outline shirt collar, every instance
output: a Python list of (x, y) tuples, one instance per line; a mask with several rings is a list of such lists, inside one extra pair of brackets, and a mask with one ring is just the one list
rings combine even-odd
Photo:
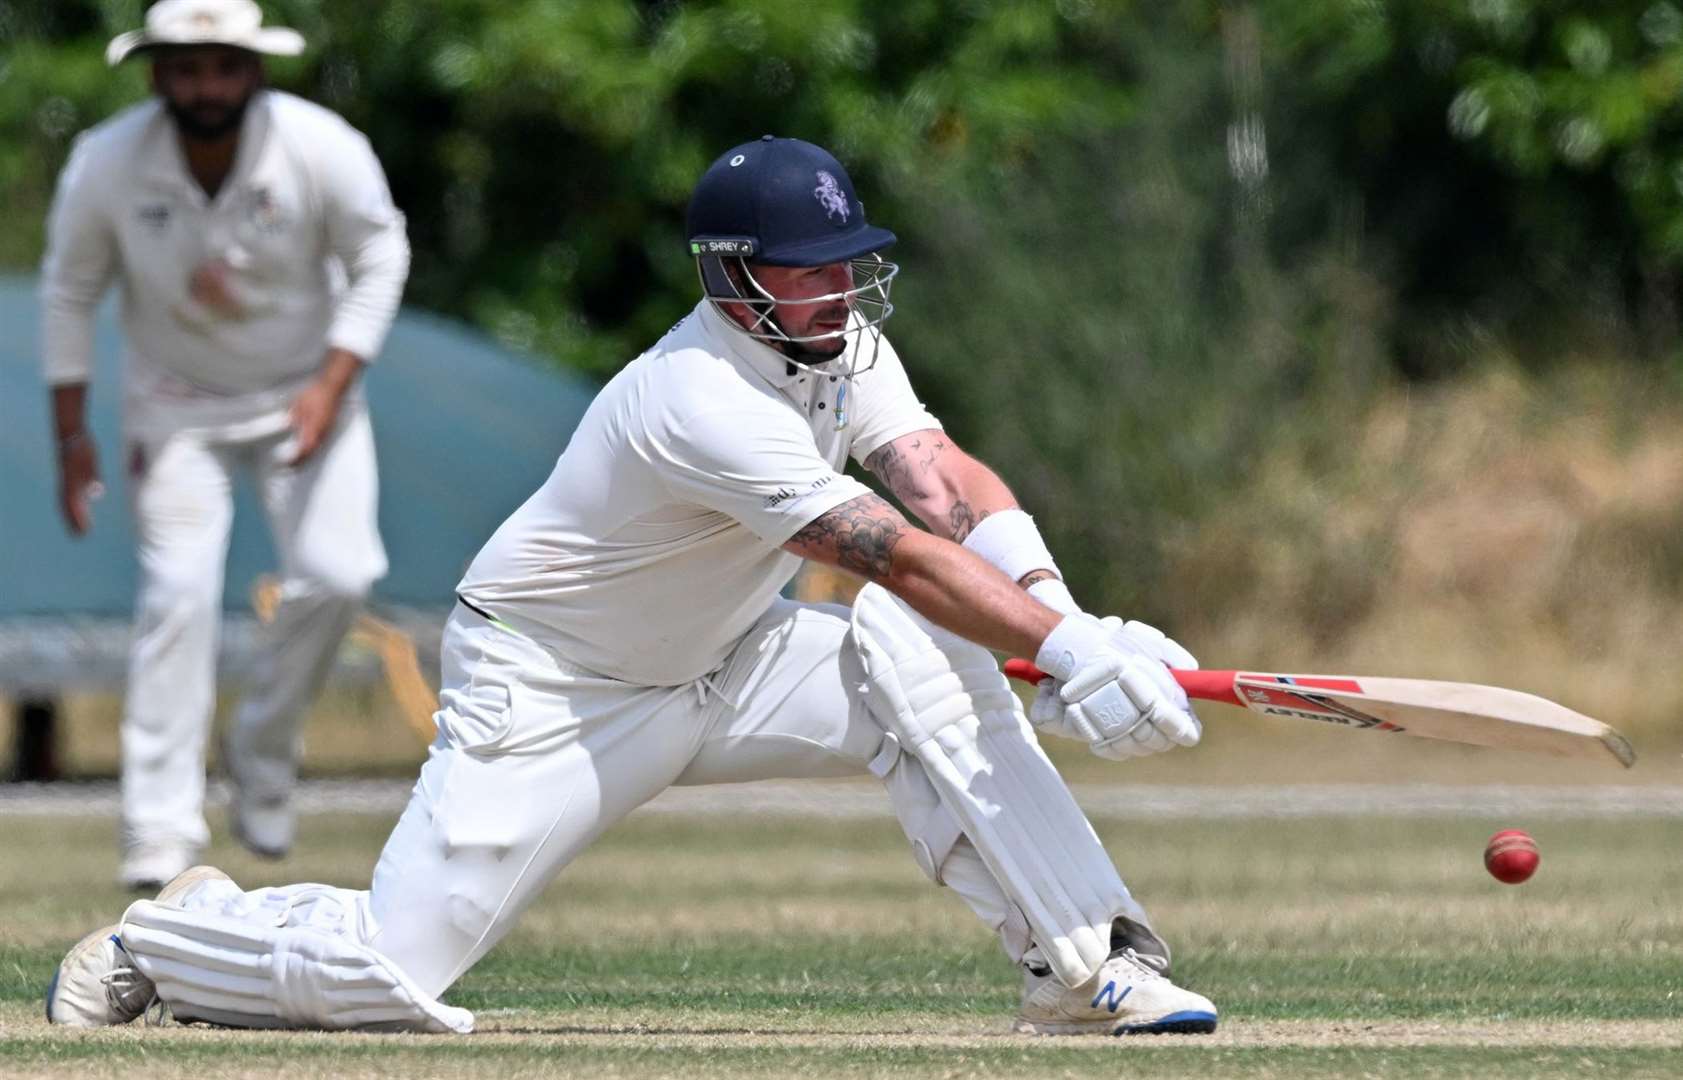
[[(154, 112), (134, 170), (137, 180), (157, 186), (184, 188), (203, 194), (189, 173), (175, 123), (161, 100), (153, 98)], [(223, 190), (243, 183), (252, 171), (271, 126), (270, 91), (260, 88), (254, 94), (243, 118), (234, 164)]]
[[(828, 375), (845, 370), (846, 351), (838, 358), (819, 365), (805, 366), (793, 363), (782, 353), (763, 342), (751, 337), (738, 327), (709, 300), (704, 299), (697, 305), (702, 323), (722, 354), (743, 366), (750, 368), (771, 385), (784, 390), (810, 375)], [(857, 345), (850, 340), (849, 350)]]

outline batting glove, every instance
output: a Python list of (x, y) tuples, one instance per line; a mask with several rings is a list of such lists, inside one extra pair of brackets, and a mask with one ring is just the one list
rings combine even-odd
[(1142, 622), (1124, 622), (1114, 617), (1101, 620), (1080, 612), (1066, 616), (1043, 643), (1035, 662), (1050, 677), (1042, 681), (1028, 715), (1039, 730), (1085, 741), (1097, 756), (1120, 760), (1198, 743), (1202, 728), (1184, 693), (1166, 667), (1197, 668), (1197, 659), (1160, 631)]

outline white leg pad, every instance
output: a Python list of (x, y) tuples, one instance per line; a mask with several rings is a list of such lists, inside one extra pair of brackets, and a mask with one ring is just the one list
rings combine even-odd
[(1057, 979), (1072, 987), (1086, 982), (1110, 956), (1112, 921), (1119, 916), (1149, 927), (1147, 916), (1128, 892), (1087, 819), (1036, 740), (1019, 703), (990, 652), (929, 623), (880, 586), (867, 585), (854, 602), (849, 650), (863, 668), (862, 694), (872, 716), (917, 760), (941, 799), (1006, 893), (1019, 907)]
[(883, 781), (898, 819), (912, 847), (915, 861), (936, 884), (946, 884), (942, 870), (952, 850), (963, 835), (962, 826), (943, 803), (939, 794), (916, 759), (903, 754), (899, 736), (885, 731), (884, 740), (876, 755), (868, 764), (868, 770)]
[[(1005, 893), (965, 835), (959, 822), (946, 807), (918, 759), (902, 752), (899, 737), (884, 731), (882, 746), (867, 768), (884, 783), (898, 819), (912, 847), (915, 862), (937, 884), (952, 888), (984, 923), (999, 934), (1003, 948), (1013, 963), (1022, 962), (1031, 945), (1031, 931), (1020, 909)], [(852, 681), (859, 681), (863, 675), (855, 670)]]
[[(118, 932), (126, 948), (177, 1018), (248, 1028), (295, 1028), (467, 1033), (473, 1031), (473, 1014), (467, 1010), (443, 1005), (420, 991), (405, 974), (378, 952), (346, 935), (310, 923), (283, 925), (204, 910), (188, 911), (140, 900), (126, 910)], [(302, 898), (322, 901), (326, 895)]]

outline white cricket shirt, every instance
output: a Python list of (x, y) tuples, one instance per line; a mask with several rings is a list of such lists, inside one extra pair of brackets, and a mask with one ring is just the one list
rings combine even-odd
[[(57, 184), (42, 272), (43, 368), (49, 384), (86, 382), (91, 366), (93, 311), (113, 278), (120, 281), (125, 342), (125, 396), (220, 422), (284, 408), (300, 384), (318, 369), (328, 346), (344, 348), (367, 362), (375, 359), (397, 310), (410, 261), (403, 216), (392, 203), (384, 174), (366, 138), (328, 109), (282, 92), (260, 89), (247, 107), (233, 169), (214, 198), (209, 198), (188, 171), (173, 121), (155, 97), (81, 134)], [(212, 258), (228, 263), (230, 287), (243, 309), (235, 315), (210, 310), (189, 294), (194, 269)]]
[[(848, 425), (838, 432), (833, 415), (839, 380), (824, 370), (795, 367), (776, 351), (737, 330), (705, 300), (651, 349), (621, 370), (595, 398), (546, 483), (501, 526), (473, 561), (459, 587), (462, 595), (579, 667), (639, 685), (681, 685), (714, 671), (796, 572), (801, 560), (780, 547), (819, 515), (871, 490), (840, 471), (849, 455), (860, 462), (894, 437), (940, 426), (915, 397), (895, 350), (883, 339), (874, 368), (856, 377), (848, 398)], [(850, 349), (871, 349), (854, 334)]]

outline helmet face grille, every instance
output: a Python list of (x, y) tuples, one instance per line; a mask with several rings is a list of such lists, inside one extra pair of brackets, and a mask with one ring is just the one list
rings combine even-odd
[[(783, 302), (768, 291), (755, 277), (751, 266), (745, 259), (729, 259), (732, 269), (726, 270), (727, 257), (699, 256), (697, 262), (704, 296), (729, 323), (752, 338), (770, 344), (806, 344), (881, 332), (881, 328), (894, 309), (890, 297), (893, 279), (898, 274), (899, 265), (874, 254), (849, 261), (853, 284), (847, 291)], [(787, 302), (807, 305), (829, 301), (843, 301), (851, 312), (847, 326), (837, 331), (802, 336), (789, 336), (775, 317), (778, 304)], [(752, 314), (752, 322), (745, 327), (724, 307), (727, 303), (746, 307)]]

